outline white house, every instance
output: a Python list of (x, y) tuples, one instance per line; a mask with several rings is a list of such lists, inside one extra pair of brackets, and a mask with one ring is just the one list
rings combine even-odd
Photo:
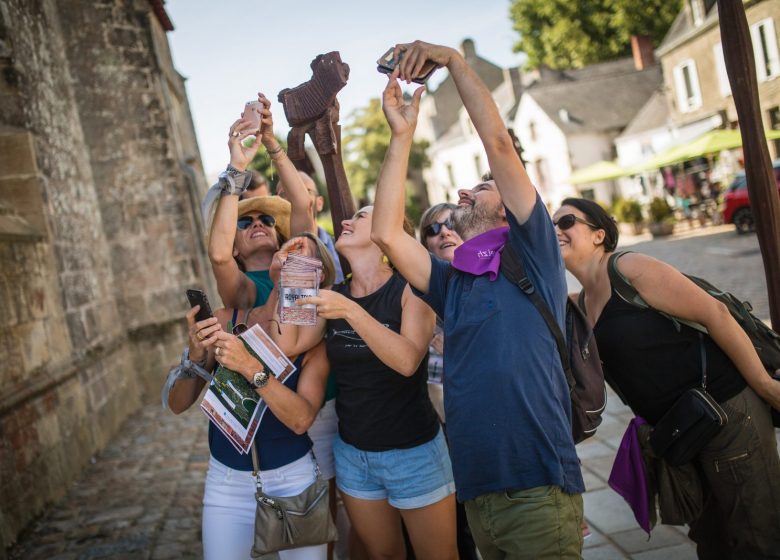
[(612, 160), (615, 156), (613, 142), (662, 84), (661, 70), (653, 64), (651, 53), (649, 59), (623, 59), (592, 65), (581, 69), (553, 72), (548, 70), (540, 74), (540, 79), (528, 86), (523, 92), (513, 123), (513, 127), (522, 145), (530, 176), (548, 206), (555, 207), (567, 196), (583, 196), (607, 203), (619, 194), (612, 180), (573, 187), (567, 180), (573, 172), (602, 160)]

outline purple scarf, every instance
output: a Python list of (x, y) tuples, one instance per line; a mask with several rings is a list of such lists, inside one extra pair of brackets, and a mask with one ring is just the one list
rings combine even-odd
[(501, 250), (507, 242), (509, 227), (500, 227), (483, 233), (465, 242), (455, 249), (452, 266), (457, 269), (477, 276), (488, 273), (490, 281), (495, 281), (499, 274)]
[(612, 468), (608, 482), (609, 486), (624, 498), (631, 508), (640, 527), (647, 532), (649, 537), (651, 529), (648, 507), (648, 501), (645, 466), (642, 456), (642, 452), (637, 431), (638, 427), (647, 423), (642, 417), (635, 417), (630, 422), (623, 437)]

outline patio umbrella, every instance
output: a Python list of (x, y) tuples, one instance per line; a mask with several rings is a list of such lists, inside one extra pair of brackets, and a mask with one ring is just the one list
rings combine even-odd
[(569, 178), (569, 183), (574, 185), (609, 180), (630, 174), (627, 170), (621, 167), (613, 161), (603, 161), (603, 160), (578, 170), (571, 174)]
[[(656, 169), (677, 163), (719, 152), (725, 150), (732, 149), (742, 146), (742, 140), (740, 130), (724, 129), (717, 129), (703, 134), (692, 141), (674, 146), (631, 168), (632, 174), (651, 169)], [(780, 130), (770, 130), (766, 132), (766, 139), (780, 139)]]

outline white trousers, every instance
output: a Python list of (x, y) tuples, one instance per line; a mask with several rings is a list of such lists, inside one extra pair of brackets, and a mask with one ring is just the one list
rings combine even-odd
[[(255, 481), (251, 472), (234, 470), (218, 462), (214, 457), (210, 457), (205, 485), (202, 529), (204, 560), (249, 560), (254, 541), (255, 527)], [(314, 463), (310, 452), (303, 457), (285, 466), (260, 473), (264, 492), (274, 497), (289, 497), (299, 494), (315, 480)], [(278, 552), (280, 560), (325, 560), (327, 555), (327, 544)]]

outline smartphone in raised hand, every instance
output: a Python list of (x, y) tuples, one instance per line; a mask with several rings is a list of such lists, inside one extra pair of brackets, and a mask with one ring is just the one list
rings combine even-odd
[(263, 106), (258, 100), (246, 102), (244, 110), (242, 113), (242, 118), (253, 123), (253, 127), (249, 130), (249, 134), (256, 135), (260, 133), (262, 115), (260, 111), (262, 110)]
[(200, 306), (200, 308), (195, 317), (195, 321), (199, 322), (212, 317), (213, 315), (207, 296), (203, 290), (195, 289), (187, 289), (186, 295), (191, 307)]
[[(394, 48), (390, 48), (377, 62), (378, 65), (377, 70), (382, 73), (387, 74), (391, 74), (402, 57), (403, 53), (401, 51), (397, 59), (393, 56), (394, 52)], [(426, 61), (421, 70), (419, 75), (412, 78), (412, 81), (419, 84), (424, 84), (438, 67), (438, 65), (431, 61)]]

